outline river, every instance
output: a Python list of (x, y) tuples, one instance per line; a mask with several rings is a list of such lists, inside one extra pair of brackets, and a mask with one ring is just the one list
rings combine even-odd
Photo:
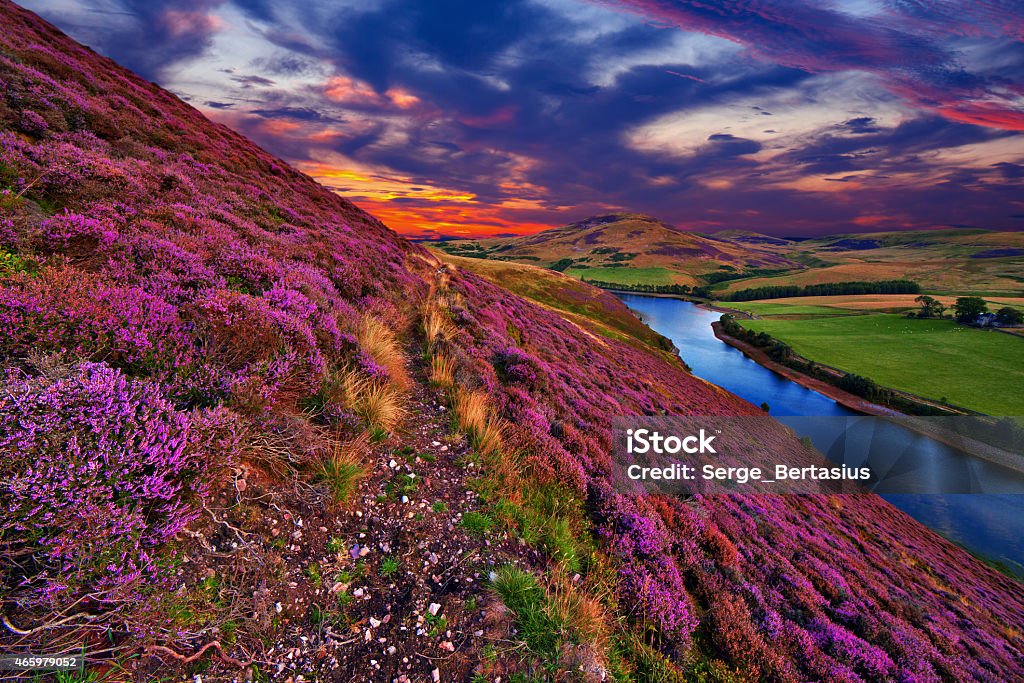
[[(787, 416), (853, 417), (859, 415), (825, 396), (778, 375), (746, 357), (743, 353), (716, 338), (711, 326), (721, 315), (678, 299), (619, 293), (620, 298), (653, 329), (673, 341), (694, 374), (723, 388), (756, 405), (768, 403), (772, 415), (785, 422)], [(913, 494), (882, 494), (885, 499), (917, 520), (978, 555), (996, 562), (1020, 577), (1024, 577), (1024, 494)], [(886, 440), (905, 457), (909, 456), (914, 462), (921, 486), (932, 486), (931, 490), (950, 490), (940, 484), (944, 481), (955, 483), (965, 476), (978, 477), (987, 481), (1020, 483), (1022, 475), (970, 457), (954, 449), (893, 425), (886, 428)], [(842, 420), (821, 420), (824, 429), (841, 424)]]

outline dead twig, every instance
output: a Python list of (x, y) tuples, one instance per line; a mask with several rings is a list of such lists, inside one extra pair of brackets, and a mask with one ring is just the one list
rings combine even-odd
[(80, 612), (55, 621), (45, 623), (29, 629), (22, 629), (14, 625), (6, 614), (2, 614), (2, 622), (5, 627), (12, 632), (18, 635), (26, 636), (33, 635), (42, 631), (56, 628), (75, 620), (80, 619), (88, 621), (93, 621), (102, 615)]
[(221, 644), (217, 641), (211, 641), (191, 655), (185, 655), (177, 652), (171, 648), (165, 646), (155, 645), (147, 646), (144, 650), (145, 654), (152, 656), (166, 655), (184, 664), (192, 663), (202, 657), (205, 653), (211, 649), (216, 649), (218, 657), (226, 663), (242, 668), (250, 666), (252, 662), (243, 662), (226, 654)]

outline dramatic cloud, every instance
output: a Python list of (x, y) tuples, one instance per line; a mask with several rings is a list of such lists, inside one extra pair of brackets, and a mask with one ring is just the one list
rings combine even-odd
[(1017, 2), (948, 2), (923, 3), (895, 0), (867, 16), (848, 13), (828, 7), (784, 0), (732, 0), (716, 3), (699, 0), (613, 0), (610, 4), (630, 8), (643, 15), (671, 22), (683, 29), (718, 36), (744, 45), (757, 57), (771, 63), (791, 66), (812, 73), (850, 71), (864, 71), (878, 75), (883, 86), (918, 106), (933, 110), (953, 120), (1024, 131), (1023, 83), (968, 70), (953, 45), (953, 38), (978, 36), (998, 40), (1020, 40), (1024, 32), (1024, 5)]
[(863, 229), (929, 228), (953, 223), (1005, 229), (1024, 227), (1024, 75), (1024, 6), (1015, 2), (979, 1), (841, 0), (830, 4), (800, 0), (508, 0), (496, 4), (471, 0), (176, 0), (157, 4), (133, 0), (35, 0), (25, 3), (74, 35), (165, 86), (378, 215), (395, 228), (414, 234), (489, 234), (531, 231), (615, 209), (646, 212), (694, 229), (746, 228), (781, 234)]

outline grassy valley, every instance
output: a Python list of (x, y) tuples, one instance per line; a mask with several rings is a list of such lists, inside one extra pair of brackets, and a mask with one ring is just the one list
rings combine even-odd
[[(971, 410), (1000, 416), (1024, 413), (1024, 405), (1010, 388), (1020, 381), (1024, 368), (1020, 328), (985, 331), (959, 325), (949, 319), (918, 320), (904, 317), (920, 306), (915, 300), (923, 291), (949, 309), (960, 295), (982, 295), (992, 312), (1005, 306), (1024, 309), (1024, 234), (967, 229), (846, 234), (810, 239), (787, 239), (736, 230), (707, 235), (685, 232), (651, 218), (632, 213), (597, 217), (523, 238), (444, 243), (442, 250), (466, 255), (465, 264), (516, 261), (562, 271), (565, 275), (611, 289), (688, 295), (750, 314), (755, 319), (740, 321), (745, 328), (770, 335), (812, 361), (870, 378), (878, 384)], [(545, 278), (534, 268), (538, 282)]]
[(963, 229), (891, 233), (870, 233), (839, 235), (784, 244), (771, 244), (764, 247), (788, 258), (806, 264), (807, 268), (779, 275), (731, 281), (713, 289), (716, 293), (728, 294), (741, 289), (777, 285), (801, 285), (837, 282), (903, 279), (918, 282), (925, 291), (950, 294), (982, 293), (993, 295), (1019, 295), (1024, 289), (1024, 233), (996, 232)]
[(594, 218), (521, 238), (445, 242), (439, 246), (447, 252), (468, 257), (521, 262), (559, 270), (584, 280), (628, 288), (640, 285), (684, 285), (710, 298), (727, 298), (739, 291), (763, 287), (804, 286), (832, 283), (906, 280), (918, 283), (925, 292), (951, 295), (981, 293), (993, 296), (1018, 296), (1024, 289), (1024, 233), (996, 232), (972, 229), (845, 234), (811, 239), (787, 239), (735, 230), (706, 235), (682, 230), (640, 214), (616, 214)]

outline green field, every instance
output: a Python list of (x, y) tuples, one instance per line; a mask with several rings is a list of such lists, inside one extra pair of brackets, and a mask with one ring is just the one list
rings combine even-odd
[(596, 268), (571, 268), (565, 271), (567, 275), (578, 278), (626, 285), (639, 284), (666, 285), (675, 283), (674, 272), (666, 268), (656, 267), (639, 268), (627, 267), (600, 267)]
[(834, 316), (855, 315), (863, 312), (852, 310), (814, 305), (799, 305), (759, 302), (715, 302), (720, 306), (743, 311), (758, 316), (797, 315)]
[(836, 316), (797, 320), (761, 319), (740, 321), (743, 326), (756, 331), (762, 331), (788, 344), (799, 354), (815, 361), (870, 378), (881, 385), (906, 391), (930, 399), (945, 399), (952, 404), (996, 416), (1022, 416), (1024, 410), (1024, 339), (995, 331), (986, 331), (960, 326), (949, 320), (910, 319), (894, 314)]

